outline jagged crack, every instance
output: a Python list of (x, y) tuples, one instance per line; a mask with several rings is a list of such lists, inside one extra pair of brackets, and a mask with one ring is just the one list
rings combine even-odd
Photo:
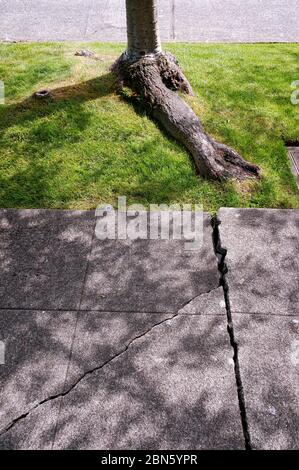
[(216, 215), (212, 218), (213, 240), (214, 250), (218, 260), (218, 267), (220, 274), (220, 283), (223, 287), (227, 316), (227, 330), (229, 335), (231, 347), (233, 348), (233, 355), (235, 374), (240, 412), (246, 450), (252, 450), (251, 440), (247, 416), (244, 392), (241, 376), (239, 357), (238, 344), (235, 337), (232, 315), (229, 294), (229, 286), (227, 276), (228, 271), (225, 259), (227, 254), (227, 250), (221, 246), (221, 240), (219, 228), (221, 222)]

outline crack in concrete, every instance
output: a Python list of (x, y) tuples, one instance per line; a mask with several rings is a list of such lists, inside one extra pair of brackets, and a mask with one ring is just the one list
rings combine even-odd
[(291, 317), (296, 317), (299, 315), (296, 313), (287, 314), (283, 313), (273, 313), (273, 311), (250, 311), (242, 311), (234, 310), (234, 313), (242, 315), (261, 316), (265, 316), (269, 317), (270, 314), (272, 318), (273, 317), (279, 317), (283, 318), (288, 317), (293, 318)]
[(147, 335), (154, 329), (160, 326), (168, 321), (172, 321), (179, 316), (183, 315), (179, 312), (183, 309), (189, 304), (201, 296), (209, 293), (219, 288), (219, 286), (216, 287), (209, 290), (209, 291), (198, 294), (189, 300), (184, 303), (177, 312), (170, 316), (156, 323), (149, 328), (144, 332), (136, 336), (128, 342), (126, 346), (122, 350), (106, 361), (99, 365), (87, 371), (75, 382), (66, 390), (46, 398), (42, 400), (35, 405), (26, 412), (20, 415), (11, 421), (4, 429), (0, 431), (0, 436), (4, 435), (22, 420), (26, 418), (34, 411), (41, 406), (49, 402), (65, 396), (69, 394), (75, 388), (88, 376), (104, 368), (124, 354), (129, 350), (133, 343)]
[(229, 286), (227, 277), (228, 269), (225, 259), (228, 251), (221, 245), (221, 240), (219, 228), (221, 222), (216, 215), (213, 219), (212, 217), (213, 239), (214, 250), (218, 260), (218, 267), (220, 274), (220, 284), (222, 285), (223, 289), (227, 315), (227, 329), (229, 336), (231, 346), (233, 350), (233, 357), (238, 397), (241, 420), (246, 450), (252, 450), (250, 433), (246, 410), (244, 391), (241, 376), (239, 357), (238, 344), (235, 337), (232, 315), (229, 296)]
[[(0, 307), (0, 311), (17, 312), (47, 312), (70, 313), (79, 311), (83, 313), (111, 313), (134, 314), (146, 314), (155, 315), (170, 314), (173, 312), (165, 310), (157, 311), (137, 310), (128, 310), (122, 309), (112, 310), (108, 308), (106, 309), (84, 309), (78, 308), (64, 309), (54, 308), (50, 309), (40, 308), (12, 308)], [(203, 295), (202, 293), (197, 296)]]

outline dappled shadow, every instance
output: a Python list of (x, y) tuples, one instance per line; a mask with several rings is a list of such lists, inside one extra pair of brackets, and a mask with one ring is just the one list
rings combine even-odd
[(228, 281), (230, 289), (231, 309), (237, 311), (277, 314), (296, 314), (299, 310), (298, 273), (299, 269), (298, 255), (299, 247), (298, 237), (299, 223), (299, 212), (295, 210), (255, 209), (234, 209), (225, 211), (225, 222), (220, 227), (220, 235), (226, 244), (228, 241), (228, 264), (229, 268)]
[[(62, 154), (49, 158), (55, 150), (63, 149), (65, 145), (77, 145), (81, 141), (84, 130), (89, 127), (92, 112), (83, 105), (88, 102), (110, 94), (113, 90), (113, 78), (111, 74), (107, 74), (82, 83), (52, 89), (50, 98), (40, 100), (30, 97), (21, 102), (0, 108), (0, 145), (3, 151), (7, 151), (9, 164), (14, 170), (10, 177), (10, 172), (3, 171), (0, 175), (0, 194), (2, 207), (50, 207), (52, 198), (55, 191), (53, 185), (55, 180), (66, 171), (66, 163)], [(74, 196), (74, 189), (65, 183), (65, 188), (61, 195), (59, 206), (65, 206), (68, 200)], [(13, 161), (10, 161), (9, 150), (13, 146)], [(83, 186), (85, 176), (81, 181)], [(52, 119), (54, 115), (58, 119)], [(5, 136), (10, 133), (8, 138)]]
[[(148, 246), (142, 241), (134, 248), (128, 244), (103, 244), (102, 252), (94, 245), (89, 268), (86, 272), (94, 224), (93, 213), (62, 211), (2, 211), (0, 221), (1, 270), (0, 323), (1, 339), (6, 343), (6, 365), (0, 366), (1, 384), (1, 429), (48, 397), (70, 390), (65, 397), (51, 400), (30, 413), (0, 438), (0, 448), (50, 448), (56, 431), (55, 448), (140, 449), (244, 448), (244, 444), (239, 413), (231, 349), (226, 328), (226, 316), (216, 311), (211, 315), (182, 315), (167, 321), (190, 293), (199, 294), (211, 274), (202, 253), (192, 256), (192, 262), (170, 246), (164, 247), (156, 240), (157, 248)], [(293, 408), (294, 395), (286, 386), (291, 369), (287, 367), (288, 339), (281, 331), (279, 323), (274, 326), (275, 342), (270, 341), (270, 335), (255, 326), (250, 334), (250, 318), (244, 315), (246, 322), (242, 326), (246, 341), (252, 341), (244, 351), (244, 339), (239, 343), (241, 374), (245, 387), (245, 401), (251, 412), (249, 425), (267, 437), (267, 446), (273, 443), (280, 431), (282, 448), (294, 446), (293, 426), (285, 427), (285, 423), (293, 423), (295, 418)], [(273, 216), (277, 219), (276, 227), (268, 229), (268, 239), (282, 236), (286, 222), (282, 214), (272, 212), (267, 221), (273, 223)], [(276, 427), (267, 426), (268, 413), (272, 413), (273, 400), (278, 400)], [(84, 273), (97, 280), (89, 285), (93, 288), (83, 291)], [(85, 308), (111, 309), (116, 311), (77, 312), (86, 302)], [(146, 313), (148, 308), (158, 306), (162, 313)], [(240, 340), (240, 328), (235, 325), (235, 332)], [(87, 372), (97, 368), (73, 387)], [(248, 384), (254, 391), (254, 397), (248, 393)], [(263, 358), (266, 373), (260, 368)], [(262, 347), (265, 343), (268, 349), (265, 354)], [(264, 385), (260, 393), (260, 379)]]
[(63, 400), (56, 439), (55, 448), (104, 449), (163, 449), (234, 448), (243, 447), (243, 437), (240, 429), (236, 390), (234, 386), (233, 370), (227, 363), (231, 353), (226, 331), (226, 318), (198, 317), (180, 317), (153, 329), (151, 333), (137, 341), (126, 353), (107, 367), (91, 375)]
[(79, 307), (88, 255), (94, 230), (95, 221), (93, 212), (85, 211), (73, 211), (21, 210), (0, 210), (0, 254), (1, 258), (0, 269), (0, 308), (13, 309), (22, 309), (75, 310)]
[[(51, 89), (51, 98), (40, 100), (30, 97), (19, 103), (8, 105), (0, 108), (0, 144), (4, 154), (3, 170), (0, 175), (0, 201), (2, 207), (44, 207), (67, 208), (79, 203), (85, 207), (95, 207), (105, 193), (110, 200), (120, 194), (149, 203), (166, 203), (197, 187), (198, 181), (187, 161), (182, 157), (176, 155), (177, 148), (171, 143), (164, 153), (161, 143), (156, 137), (155, 132), (147, 134), (139, 120), (132, 126), (122, 122), (130, 111), (126, 106), (122, 106), (118, 99), (100, 99), (115, 93), (115, 79), (111, 72), (94, 79), (81, 83)], [(85, 105), (99, 99), (95, 106)], [(145, 112), (139, 108), (139, 114), (144, 116)], [(122, 113), (122, 118), (117, 114), (118, 110)], [(165, 133), (166, 139), (173, 140)]]
[[(181, 277), (175, 271), (181, 270), (185, 257), (171, 246), (161, 266), (156, 266), (156, 277), (152, 278), (153, 264), (142, 271), (141, 267), (151, 256), (151, 248), (144, 246), (135, 253), (135, 262), (127, 264), (126, 252), (118, 253), (119, 260), (114, 259), (114, 247), (106, 248), (93, 267), (106, 275), (106, 257), (119, 275), (110, 279), (111, 291), (108, 296), (112, 306), (115, 294), (118, 312), (103, 313), (99, 312), (76, 314), (82, 305), (83, 286), (94, 227), (93, 212), (1, 210), (1, 230), (0, 241), (2, 261), (1, 265), (0, 300), (1, 339), (6, 344), (6, 364), (0, 368), (2, 410), (1, 429), (42, 401), (71, 387), (85, 372), (104, 363), (123, 351), (128, 343), (147, 332), (157, 323), (172, 315), (167, 314), (133, 313), (134, 305), (126, 313), (122, 313), (128, 295), (134, 299), (134, 289), (139, 289), (138, 298), (140, 309), (146, 309), (163, 294), (162, 305), (168, 310), (177, 305), (190, 294), (188, 268)], [(107, 445), (113, 447), (129, 444), (133, 433), (138, 430), (144, 413), (154, 413), (159, 439), (165, 434), (164, 441), (156, 442), (153, 429), (143, 437), (143, 446), (182, 446), (185, 442), (193, 444), (199, 439), (203, 446), (209, 446), (205, 433), (211, 433), (217, 419), (226, 419), (227, 412), (221, 409), (221, 401), (217, 401), (217, 410), (209, 418), (209, 406), (204, 404), (208, 392), (207, 404), (211, 401), (214, 393), (205, 391), (207, 377), (201, 381), (200, 377), (204, 372), (206, 354), (215, 354), (210, 346), (210, 338), (216, 324), (222, 323), (221, 334), (212, 341), (218, 351), (227, 341), (225, 316), (218, 316), (218, 320), (211, 318), (201, 331), (202, 339), (195, 332), (195, 328), (189, 328), (189, 320), (184, 320), (187, 330), (184, 334), (180, 326), (169, 324), (152, 346), (151, 334), (144, 336), (144, 346), (137, 350), (141, 361), (135, 366), (136, 353), (124, 358), (125, 362), (118, 366), (111, 377), (95, 374), (96, 383), (100, 383), (105, 396), (101, 408), (108, 414), (112, 402), (119, 396), (129, 400), (125, 407), (111, 412), (111, 426), (105, 423), (106, 417), (99, 425), (109, 428), (106, 435)], [(40, 409), (35, 409), (0, 438), (2, 448), (42, 448), (51, 446), (59, 408), (59, 398), (41, 406), (43, 418), (40, 423)], [(93, 446), (91, 429), (85, 430), (77, 413), (70, 407), (67, 418), (62, 414), (57, 433), (64, 421), (75, 427), (63, 448)], [(168, 348), (157, 355), (153, 365), (156, 369), (155, 378), (143, 370), (143, 350), (158, 346), (164, 343)], [(200, 293), (203, 289), (195, 270), (189, 260), (187, 265), (194, 280), (191, 292)], [(79, 398), (78, 409), (87, 410), (93, 402), (91, 390)], [(163, 376), (168, 369), (178, 375), (171, 386), (171, 376), (167, 377), (169, 391), (162, 391)], [(175, 400), (183, 401), (180, 395), (186, 385), (185, 397), (178, 415)], [(199, 379), (204, 389), (192, 389), (188, 384), (190, 374), (194, 387)], [(230, 447), (230, 433), (216, 444)], [(117, 286), (123, 272), (126, 276), (126, 284)], [(66, 377), (71, 349), (73, 351), (71, 366)], [(199, 438), (196, 422), (203, 420)], [(84, 292), (85, 298), (96, 297), (96, 289), (93, 294)], [(181, 391), (176, 398), (176, 388), (180, 382)], [(169, 338), (169, 325), (174, 338), (174, 343)], [(183, 418), (184, 432), (180, 433), (180, 422)], [(229, 375), (234, 384), (233, 371), (230, 367)], [(144, 289), (143, 306), (139, 303)], [(193, 393), (192, 403), (187, 397)], [(216, 274), (217, 268), (211, 249)], [(214, 433), (217, 442), (220, 433)], [(163, 248), (159, 245), (155, 255)], [(179, 290), (187, 290), (182, 296)], [(190, 426), (191, 439), (187, 434)], [(130, 405), (130, 414), (125, 410)], [(76, 336), (73, 342), (76, 324)], [(203, 267), (206, 276), (207, 268)], [(168, 403), (168, 395), (172, 397)]]
[(298, 335), (299, 329), (298, 317), (272, 316), (268, 314), (256, 315), (233, 314), (234, 330), (239, 346), (239, 360), (247, 411), (247, 417), (252, 436), (252, 444), (255, 449), (297, 449), (299, 432), (298, 409), (298, 388), (297, 384), (298, 366)]
[[(183, 316), (154, 328), (144, 336), (132, 343), (130, 348), (107, 366), (85, 377), (62, 401), (56, 432), (55, 448), (70, 449), (195, 449), (204, 448), (231, 449), (244, 447), (239, 415), (233, 369), (229, 363), (231, 351), (227, 334), (225, 317), (203, 316)], [(144, 317), (135, 315), (134, 321), (126, 314), (106, 314), (105, 318), (94, 314), (82, 313), (79, 321), (69, 374), (75, 380), (92, 366), (96, 367), (113, 357), (110, 344), (115, 344), (115, 351), (122, 352), (129, 339), (150, 330), (150, 318), (146, 329)], [(53, 402), (50, 408), (44, 406), (18, 424), (2, 438), (2, 448), (26, 448), (26, 436), (37, 434), (37, 438), (31, 447), (43, 448), (49, 446), (49, 436), (54, 436), (55, 422), (50, 414), (55, 410)], [(152, 326), (158, 319), (151, 316)], [(117, 334), (119, 343), (114, 343)]]
[[(171, 236), (169, 240), (150, 240), (150, 223), (147, 226), (147, 240), (100, 240), (93, 235), (96, 224), (99, 220), (92, 211), (5, 210), (0, 210), (0, 237), (2, 262), (0, 270), (1, 274), (0, 289), (0, 307), (4, 308), (77, 310), (79, 306), (86, 310), (169, 312), (175, 311), (191, 298), (219, 287), (219, 276), (216, 259), (212, 244), (212, 231), (209, 215), (204, 214), (202, 241), (196, 251), (185, 251), (185, 240), (173, 240)], [(92, 247), (87, 268), (87, 258), (92, 243)]]
[[(185, 251), (185, 240), (173, 240), (171, 234), (169, 240), (164, 240), (160, 238), (156, 240), (106, 240), (102, 241), (95, 238), (89, 264), (82, 305), (84, 309), (140, 311), (156, 312), (175, 311), (181, 307), (184, 303), (196, 296), (209, 291), (219, 286), (219, 275), (217, 267), (217, 263), (212, 244), (212, 230), (209, 215), (205, 214), (203, 224), (203, 240), (196, 251)], [(147, 233), (150, 234), (150, 225), (148, 221)]]
[(63, 211), (0, 210), (0, 340), (5, 344), (5, 364), (0, 364), (1, 399), (1, 422), (0, 427), (2, 431), (14, 419), (25, 412), (41, 400), (62, 389), (64, 382), (76, 320), (76, 311), (79, 307), (83, 288), (84, 276), (94, 228), (94, 218), (92, 213)]

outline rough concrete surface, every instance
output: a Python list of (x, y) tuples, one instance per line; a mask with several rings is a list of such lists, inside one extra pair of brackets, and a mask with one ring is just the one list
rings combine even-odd
[[(297, 0), (269, 0), (265, 1), (257, 0), (158, 0), (159, 24), (163, 41), (206, 42), (297, 42), (299, 38), (298, 29), (299, 17), (298, 4)], [(9, 40), (51, 41), (63, 40), (126, 41), (126, 31), (125, 0), (42, 0), (38, 1), (30, 0), (0, 0), (0, 39)]]
[[(125, 353), (119, 356), (105, 367), (88, 376), (63, 399), (54, 448), (75, 449), (178, 449), (244, 448), (235, 382), (232, 352), (226, 330), (226, 317), (210, 316), (182, 316), (166, 321), (135, 341)], [(79, 354), (83, 354), (80, 347)]]
[(198, 295), (219, 287), (219, 275), (212, 242), (212, 231), (210, 217), (205, 213), (204, 218), (203, 243), (198, 251), (186, 251), (184, 240), (101, 240), (94, 238), (82, 301), (82, 309), (87, 310), (95, 310), (165, 312), (173, 312), (183, 307), (186, 302)]
[(299, 266), (298, 260), (299, 248), (298, 238), (299, 220), (299, 211), (291, 210), (221, 209), (218, 215), (221, 222), (219, 229), (222, 248), (228, 249), (225, 260), (228, 269), (225, 278), (228, 306), (230, 310), (235, 342), (238, 348), (239, 378), (242, 382), (244, 397), (244, 406), (251, 444), (253, 449), (298, 449), (299, 397), (298, 376), (299, 338), (298, 334), (299, 316), (298, 286)]
[(291, 210), (256, 209), (234, 209), (224, 208), (219, 211), (218, 216), (221, 222), (220, 229), (221, 245), (228, 250), (226, 260), (229, 271), (228, 275), (230, 304), (233, 312), (243, 312), (294, 315), (298, 314), (299, 308), (299, 240), (298, 236), (299, 226), (299, 211)]
[(208, 215), (204, 216), (203, 245), (196, 252), (184, 251), (184, 240), (100, 241), (95, 236), (96, 221), (93, 212), (14, 210), (0, 210), (0, 346), (5, 355), (0, 364), (0, 449), (242, 449), (246, 446), (258, 449), (292, 449), (298, 447), (298, 211), (223, 209), (219, 210), (221, 244), (228, 249), (225, 259), (228, 269), (222, 280), (212, 242), (212, 232)]
[(0, 307), (10, 309), (37, 309), (54, 310), (58, 309), (73, 310), (79, 308), (88, 256), (94, 231), (95, 218), (93, 212), (47, 211), (0, 210)]
[(246, 406), (247, 417), (250, 431), (252, 448), (257, 449), (272, 449), (276, 450), (291, 449), (298, 449), (299, 445), (299, 387), (298, 383), (299, 365), (299, 317), (259, 315), (233, 314), (234, 328), (239, 347), (239, 359)]
[(55, 394), (63, 388), (70, 356), (71, 346), (76, 323), (76, 312), (34, 311), (11, 311), (0, 309), (0, 339), (5, 345), (5, 363), (0, 366), (0, 432), (4, 429), (15, 419), (47, 397)]

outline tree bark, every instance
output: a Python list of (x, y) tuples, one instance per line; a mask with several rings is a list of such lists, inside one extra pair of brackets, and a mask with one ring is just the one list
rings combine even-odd
[(112, 69), (119, 79), (120, 83), (130, 87), (142, 102), (148, 111), (173, 137), (187, 148), (193, 157), (197, 169), (201, 176), (217, 180), (233, 177), (239, 180), (258, 177), (260, 172), (258, 167), (246, 161), (234, 150), (216, 141), (205, 133), (199, 120), (193, 111), (182, 98), (178, 95), (177, 90), (187, 94), (192, 94), (192, 88), (180, 69), (176, 60), (172, 55), (162, 52), (158, 33), (156, 0), (126, 0), (128, 45), (127, 49), (113, 66)]
[(126, 0), (127, 26), (127, 33), (128, 41), (127, 52), (130, 57), (137, 59), (147, 54), (154, 54), (162, 52), (158, 28), (157, 13), (157, 8), (156, 1), (149, 0)]

